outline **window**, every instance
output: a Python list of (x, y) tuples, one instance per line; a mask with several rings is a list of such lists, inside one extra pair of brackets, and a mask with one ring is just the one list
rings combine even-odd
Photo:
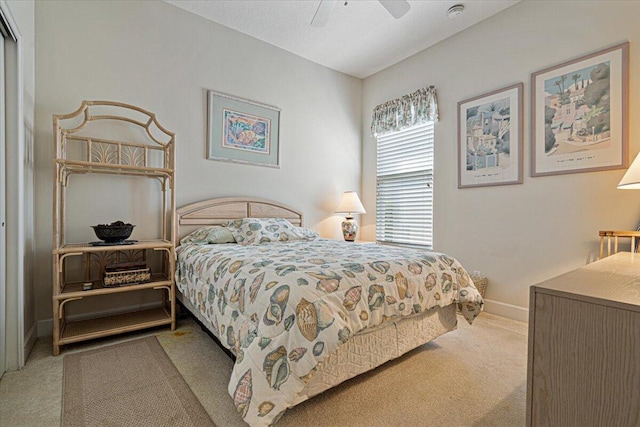
[(384, 134), (377, 137), (377, 187), (376, 210), (376, 238), (378, 242), (427, 248), (432, 250), (433, 180), (434, 122), (430, 121), (425, 124), (418, 125), (396, 132)]

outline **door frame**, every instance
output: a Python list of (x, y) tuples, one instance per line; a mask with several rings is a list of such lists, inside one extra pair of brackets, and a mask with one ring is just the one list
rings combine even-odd
[(25, 235), (24, 208), (24, 157), (25, 152), (24, 135), (24, 64), (22, 35), (6, 0), (0, 0), (0, 18), (10, 33), (8, 38), (4, 38), (5, 72), (5, 80), (9, 89), (5, 91), (6, 138), (5, 177), (5, 200), (2, 201), (6, 208), (5, 245), (12, 250), (5, 252), (6, 259), (5, 280), (5, 349), (4, 366), (0, 366), (0, 373), (7, 371), (21, 369), (24, 365), (24, 292), (24, 271)]
[[(5, 136), (4, 132), (5, 126), (5, 99), (4, 92), (5, 78), (4, 80), (5, 68), (4, 41), (5, 37), (0, 28), (0, 131), (0, 231), (0, 254), (4, 254), (0, 258), (0, 378), (5, 373), (6, 346), (6, 261), (6, 235), (5, 230), (6, 212), (6, 198), (5, 183), (6, 179), (5, 170)], [(1, 21), (0, 25), (4, 25)]]

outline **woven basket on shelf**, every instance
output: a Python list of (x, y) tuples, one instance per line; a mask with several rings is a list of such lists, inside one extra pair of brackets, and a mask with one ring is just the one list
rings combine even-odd
[(103, 287), (114, 287), (145, 283), (149, 281), (151, 277), (150, 269), (147, 268), (140, 269), (119, 271), (109, 272), (105, 272), (103, 280)]
[(488, 284), (488, 279), (487, 277), (471, 275), (472, 276), (470, 276), (476, 288), (484, 299), (485, 295), (486, 288)]

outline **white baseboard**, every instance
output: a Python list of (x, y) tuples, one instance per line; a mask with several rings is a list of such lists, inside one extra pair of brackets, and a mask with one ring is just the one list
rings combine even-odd
[[(132, 311), (156, 308), (161, 305), (157, 302), (153, 302), (139, 305), (125, 307), (109, 310), (68, 316), (66, 320), (70, 321), (83, 320), (83, 319), (109, 316)], [(45, 319), (37, 322), (37, 337), (51, 336), (53, 329), (53, 319)]]
[(484, 299), (484, 311), (493, 314), (509, 318), (515, 320), (523, 322), (528, 323), (529, 317), (529, 312), (527, 308), (517, 306), (493, 300), (488, 299)]
[(26, 335), (24, 339), (25, 346), (24, 351), (24, 360), (26, 361), (38, 337), (36, 333), (37, 324), (35, 321), (29, 330)]

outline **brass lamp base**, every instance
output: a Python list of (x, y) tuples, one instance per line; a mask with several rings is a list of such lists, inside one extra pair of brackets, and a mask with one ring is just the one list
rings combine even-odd
[(358, 228), (358, 223), (352, 216), (347, 216), (342, 223), (342, 230), (345, 241), (351, 241), (351, 242), (355, 241)]

